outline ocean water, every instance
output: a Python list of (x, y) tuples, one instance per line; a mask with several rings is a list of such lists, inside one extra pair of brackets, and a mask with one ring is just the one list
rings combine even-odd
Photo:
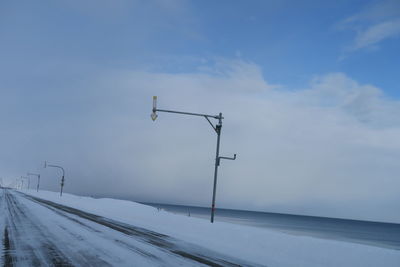
[[(217, 209), (215, 213), (215, 221), (220, 221), (271, 229), (282, 232), (294, 235), (302, 235), (320, 238), (338, 240), (348, 242), (360, 243), (368, 245), (400, 250), (400, 224), (341, 219), (321, 217), (294, 215), (240, 210), (222, 209)], [(155, 207), (177, 214), (196, 217), (210, 220), (210, 208), (152, 203), (142, 203)]]

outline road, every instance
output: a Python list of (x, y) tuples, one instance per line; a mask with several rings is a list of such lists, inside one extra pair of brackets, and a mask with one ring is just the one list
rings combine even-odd
[(95, 215), (49, 201), (40, 199), (7, 189), (0, 189), (0, 228), (3, 234), (3, 248), (0, 262), (5, 266), (131, 266), (257, 266), (251, 263), (216, 253), (208, 249), (178, 240), (172, 237)]

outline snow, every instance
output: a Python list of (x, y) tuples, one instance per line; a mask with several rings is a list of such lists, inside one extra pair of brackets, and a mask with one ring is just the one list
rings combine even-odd
[[(5, 208), (3, 204), (3, 200), (2, 202), (1, 199), (3, 196), (3, 190), (0, 190), (0, 236), (4, 235), (3, 234), (4, 229), (5, 225), (4, 218), (3, 214), (5, 214)], [(0, 256), (0, 266), (4, 266), (3, 258), (4, 257)], [(2, 239), (2, 244), (4, 247), (4, 242)], [(3, 251), (1, 251), (2, 253), (0, 254), (3, 254)]]
[[(59, 193), (46, 191), (28, 191), (24, 190), (23, 193), (47, 200), (118, 221), (144, 228), (213, 250), (213, 251), (258, 264), (269, 266), (300, 266), (310, 267), (317, 266), (361, 266), (365, 267), (372, 266), (400, 267), (400, 251), (396, 250), (333, 240), (320, 239), (306, 236), (297, 236), (283, 233), (272, 230), (215, 221), (213, 225), (206, 220), (174, 214), (135, 202), (106, 198), (98, 199), (73, 195), (65, 193), (60, 198)], [(0, 219), (0, 228), (2, 223)]]
[[(31, 199), (15, 192), (9, 190), (5, 191), (0, 190), (0, 200), (4, 208), (0, 218), (3, 222), (4, 231), (3, 242), (3, 252), (1, 256), (4, 265), (17, 267), (34, 266), (128, 266), (201, 266), (201, 260), (212, 260), (218, 263), (221, 259), (233, 262), (238, 262), (244, 266), (253, 266), (254, 264), (231, 258), (225, 255), (219, 255), (214, 252), (164, 236), (156, 235), (149, 231), (107, 220), (76, 210), (68, 210), (53, 204)], [(190, 256), (199, 256), (198, 260), (193, 260)]]

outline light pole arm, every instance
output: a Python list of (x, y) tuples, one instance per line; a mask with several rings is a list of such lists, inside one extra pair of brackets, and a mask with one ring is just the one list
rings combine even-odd
[(48, 167), (52, 167), (61, 169), (63, 173), (63, 176), (65, 176), (65, 172), (63, 167), (55, 165), (47, 164)]
[(218, 130), (216, 126), (213, 125), (209, 118), (218, 119), (221, 125), (221, 120), (225, 118), (222, 117), (222, 114), (216, 115), (212, 115), (196, 113), (186, 112), (177, 111), (160, 109), (153, 108), (153, 113), (160, 112), (172, 113), (185, 115), (196, 116), (204, 117), (209, 123), (216, 133), (218, 134)]
[(39, 177), (41, 175), (39, 174), (31, 173), (27, 173), (28, 176), (35, 176)]
[(218, 130), (217, 129), (211, 122), (207, 116), (205, 116), (205, 118), (209, 123), (216, 133), (218, 134)]
[(236, 159), (236, 154), (234, 154), (234, 157), (218, 157), (221, 159), (234, 160)]
[[(153, 109), (153, 112), (162, 112), (173, 113), (187, 115), (198, 116), (211, 118), (218, 119), (220, 118), (219, 116), (220, 115), (212, 115), (196, 113), (185, 112), (169, 110), (159, 109)], [(223, 119), (223, 117), (221, 117), (221, 119)]]

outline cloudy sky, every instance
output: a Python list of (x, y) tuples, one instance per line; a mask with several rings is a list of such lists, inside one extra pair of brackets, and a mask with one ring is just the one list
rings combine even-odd
[(87, 195), (119, 197), (143, 201), (209, 206), (211, 202), (216, 136), (207, 121), (201, 118), (161, 113), (155, 123), (150, 120), (152, 96), (159, 96), (159, 108), (214, 114), (222, 112), (225, 118), (222, 132), (221, 155), (226, 156), (238, 155), (237, 161), (223, 161), (220, 167), (216, 207), (244, 209), (394, 222), (399, 222), (400, 184), (400, 4), (399, 0), (377, 1), (359, 0), (317, 1), (255, 0), (249, 1), (129, 0), (69, 0), (51, 1), (7, 0), (0, 3), (0, 175), (7, 184), (29, 171), (42, 173), (42, 188), (59, 191), (60, 172), (55, 169), (43, 169), (43, 161), (62, 165), (66, 170), (66, 192)]

